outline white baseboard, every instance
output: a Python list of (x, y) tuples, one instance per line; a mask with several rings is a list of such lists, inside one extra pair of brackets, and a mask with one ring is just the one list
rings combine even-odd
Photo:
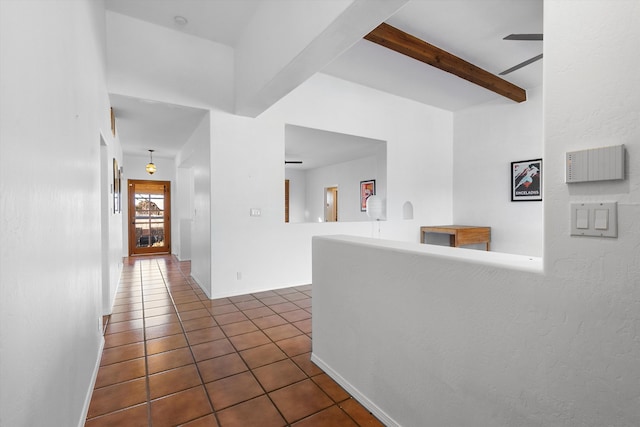
[(401, 427), (401, 425), (394, 420), (373, 402), (369, 399), (338, 373), (335, 371), (314, 353), (312, 351), (311, 360), (336, 382), (341, 386), (354, 398), (380, 420), (386, 427)]
[(92, 377), (85, 399), (83, 410), (81, 415), (81, 419), (79, 420), (78, 427), (83, 427), (85, 424), (92, 395), (96, 382), (101, 360), (102, 354), (104, 349), (105, 341), (102, 335), (97, 355), (97, 358)]
[(204, 292), (208, 299), (212, 299), (210, 292), (209, 292), (200, 284), (200, 280), (197, 277), (192, 274), (190, 276), (193, 280), (203, 292)]

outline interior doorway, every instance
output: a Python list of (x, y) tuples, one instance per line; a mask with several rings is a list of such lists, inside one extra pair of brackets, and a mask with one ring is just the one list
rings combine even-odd
[(171, 249), (170, 244), (171, 229), (170, 214), (171, 210), (170, 199), (170, 181), (128, 180), (128, 196), (129, 228), (128, 233), (129, 239), (129, 255), (135, 255), (169, 253)]
[(325, 188), (325, 222), (338, 222), (338, 186), (335, 187), (329, 187)]

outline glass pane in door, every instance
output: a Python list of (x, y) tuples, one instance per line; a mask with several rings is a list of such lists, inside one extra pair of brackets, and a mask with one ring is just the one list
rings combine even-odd
[(165, 252), (169, 250), (168, 210), (170, 209), (168, 198), (167, 184), (160, 182), (144, 181), (131, 183), (129, 188), (132, 192), (130, 200), (134, 206), (130, 206), (132, 216), (130, 236), (131, 253), (135, 254)]
[(142, 193), (135, 192), (135, 216), (136, 238), (136, 245), (138, 248), (145, 247), (155, 247), (164, 245), (164, 195), (153, 194), (148, 192)]

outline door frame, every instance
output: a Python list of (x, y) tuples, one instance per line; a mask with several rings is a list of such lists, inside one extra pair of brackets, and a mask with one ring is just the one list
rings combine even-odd
[(325, 222), (338, 222), (338, 186), (325, 187), (324, 210), (324, 218)]
[[(171, 190), (170, 181), (143, 180), (129, 179), (127, 183), (128, 199), (128, 220), (127, 224), (128, 232), (128, 249), (129, 256), (135, 256), (151, 254), (164, 254), (171, 253)], [(164, 185), (164, 228), (165, 246), (160, 248), (149, 247), (147, 248), (136, 248), (135, 218), (135, 191), (132, 190), (134, 184), (149, 184)], [(134, 249), (137, 249), (135, 254)]]

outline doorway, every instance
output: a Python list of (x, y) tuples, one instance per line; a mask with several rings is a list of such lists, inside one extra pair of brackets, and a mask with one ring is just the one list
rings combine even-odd
[(338, 222), (338, 187), (327, 187), (325, 190), (325, 222)]
[(128, 180), (128, 196), (129, 228), (128, 233), (129, 239), (129, 255), (136, 255), (170, 253), (170, 243), (171, 230), (170, 215), (170, 181)]

